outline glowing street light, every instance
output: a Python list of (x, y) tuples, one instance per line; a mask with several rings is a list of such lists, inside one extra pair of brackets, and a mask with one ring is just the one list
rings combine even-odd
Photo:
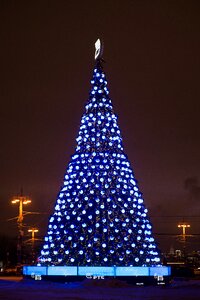
[(31, 199), (25, 196), (21, 196), (23, 195), (20, 196), (16, 196), (12, 198), (14, 199), (10, 202), (13, 204), (17, 204), (17, 203), (19, 204), (19, 208), (18, 223), (22, 223), (23, 221), (23, 205), (27, 205), (27, 204), (31, 203)]
[(31, 248), (32, 252), (31, 250), (32, 254), (32, 263), (35, 263), (35, 248), (34, 250), (35, 246), (35, 233), (39, 232), (40, 231), (36, 228), (30, 228), (29, 230), (28, 228), (28, 232), (32, 233), (31, 234), (31, 246), (32, 250)]
[(21, 265), (22, 257), (22, 247), (23, 229), (23, 220), (24, 216), (23, 205), (26, 205), (31, 203), (31, 199), (29, 197), (25, 196), (23, 196), (22, 191), (20, 196), (14, 196), (11, 202), (13, 204), (18, 204), (19, 206), (19, 211), (17, 219), (19, 235), (18, 234), (17, 249), (17, 256), (18, 264)]
[(178, 224), (178, 228), (182, 228), (182, 236), (185, 237), (186, 235), (186, 228), (190, 228), (191, 227), (190, 224), (182, 223), (180, 224)]
[(35, 233), (40, 231), (36, 228), (32, 228), (27, 231), (30, 232), (31, 232), (32, 236), (31, 240), (32, 240), (33, 243), (35, 239)]
[(184, 222), (178, 224), (178, 228), (181, 228), (182, 230), (182, 236), (181, 234), (183, 245), (183, 255), (185, 258), (186, 254), (186, 236), (189, 236), (187, 235), (186, 234), (186, 228), (190, 228), (191, 227), (190, 224), (188, 224)]

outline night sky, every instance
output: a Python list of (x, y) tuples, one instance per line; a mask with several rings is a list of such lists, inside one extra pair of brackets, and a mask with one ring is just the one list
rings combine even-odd
[[(94, 44), (97, 38), (102, 38), (104, 42), (104, 58), (106, 62), (104, 68), (108, 81), (108, 85), (115, 112), (118, 116), (125, 149), (144, 197), (156, 233), (180, 233), (176, 223), (184, 219), (191, 224), (190, 233), (199, 233), (200, 215), (200, 136), (199, 132), (200, 96), (199, 74), (200, 70), (200, 1), (145, 1), (139, 0), (63, 1), (20, 1), (0, 0), (0, 7), (0, 136), (1, 140), (0, 145), (0, 232), (9, 235), (15, 234), (16, 222), (6, 220), (17, 215), (17, 206), (10, 205), (10, 200), (23, 186), (24, 194), (32, 197), (32, 204), (26, 207), (30, 211), (40, 211), (46, 213), (34, 218), (35, 225), (39, 227), (41, 234), (45, 233), (49, 215), (53, 212), (56, 196), (59, 191), (67, 165), (75, 149), (80, 122), (90, 89), (90, 82), (94, 65)], [(31, 220), (28, 215), (25, 221), (30, 224)], [(197, 243), (194, 237), (193, 242), (196, 248)]]

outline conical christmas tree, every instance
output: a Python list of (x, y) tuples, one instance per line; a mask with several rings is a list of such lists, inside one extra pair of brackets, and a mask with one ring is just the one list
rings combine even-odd
[(56, 201), (55, 210), (49, 220), (48, 230), (39, 260), (41, 265), (80, 266), (151, 266), (160, 264), (159, 253), (152, 234), (152, 227), (149, 221), (143, 199), (132, 169), (123, 148), (121, 135), (117, 121), (117, 117), (114, 113), (107, 85), (106, 77), (102, 67), (102, 60), (98, 54), (91, 82), (92, 86), (84, 115), (83, 115), (77, 141), (76, 153), (72, 156), (64, 178), (64, 182)]

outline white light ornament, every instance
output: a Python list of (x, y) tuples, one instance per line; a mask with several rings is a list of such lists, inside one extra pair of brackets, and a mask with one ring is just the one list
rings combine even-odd
[(96, 60), (102, 57), (103, 51), (103, 46), (100, 40), (101, 39), (97, 39), (97, 41), (95, 43), (95, 60)]

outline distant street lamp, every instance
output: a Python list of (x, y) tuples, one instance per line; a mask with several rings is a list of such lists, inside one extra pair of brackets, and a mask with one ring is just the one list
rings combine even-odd
[(20, 196), (14, 196), (11, 202), (13, 204), (18, 204), (19, 206), (19, 213), (17, 218), (18, 228), (18, 232), (17, 251), (17, 261), (18, 265), (21, 265), (22, 261), (22, 240), (24, 232), (23, 231), (23, 220), (24, 216), (23, 205), (26, 205), (31, 203), (31, 199), (26, 196), (23, 196), (22, 191)]
[(181, 234), (183, 245), (183, 255), (185, 258), (186, 254), (186, 235), (187, 237), (186, 232), (186, 228), (190, 228), (191, 227), (190, 224), (188, 224), (184, 222), (178, 224), (178, 228), (182, 228), (182, 236)]
[(35, 228), (32, 228), (27, 231), (32, 233), (32, 236), (31, 241), (34, 242), (35, 240), (35, 233), (38, 232), (39, 232), (39, 230)]
[(28, 232), (32, 233), (31, 234), (31, 243), (32, 261), (34, 264), (35, 260), (35, 233), (39, 232), (40, 231), (36, 228), (31, 228), (27, 230), (29, 231)]
[(182, 223), (180, 224), (178, 224), (178, 228), (182, 228), (182, 236), (185, 240), (186, 234), (186, 228), (190, 228), (191, 227), (190, 224)]
[(11, 202), (13, 204), (19, 203), (19, 208), (18, 223), (22, 223), (23, 221), (23, 205), (25, 205), (31, 203), (31, 201), (28, 197), (24, 196), (15, 196)]

